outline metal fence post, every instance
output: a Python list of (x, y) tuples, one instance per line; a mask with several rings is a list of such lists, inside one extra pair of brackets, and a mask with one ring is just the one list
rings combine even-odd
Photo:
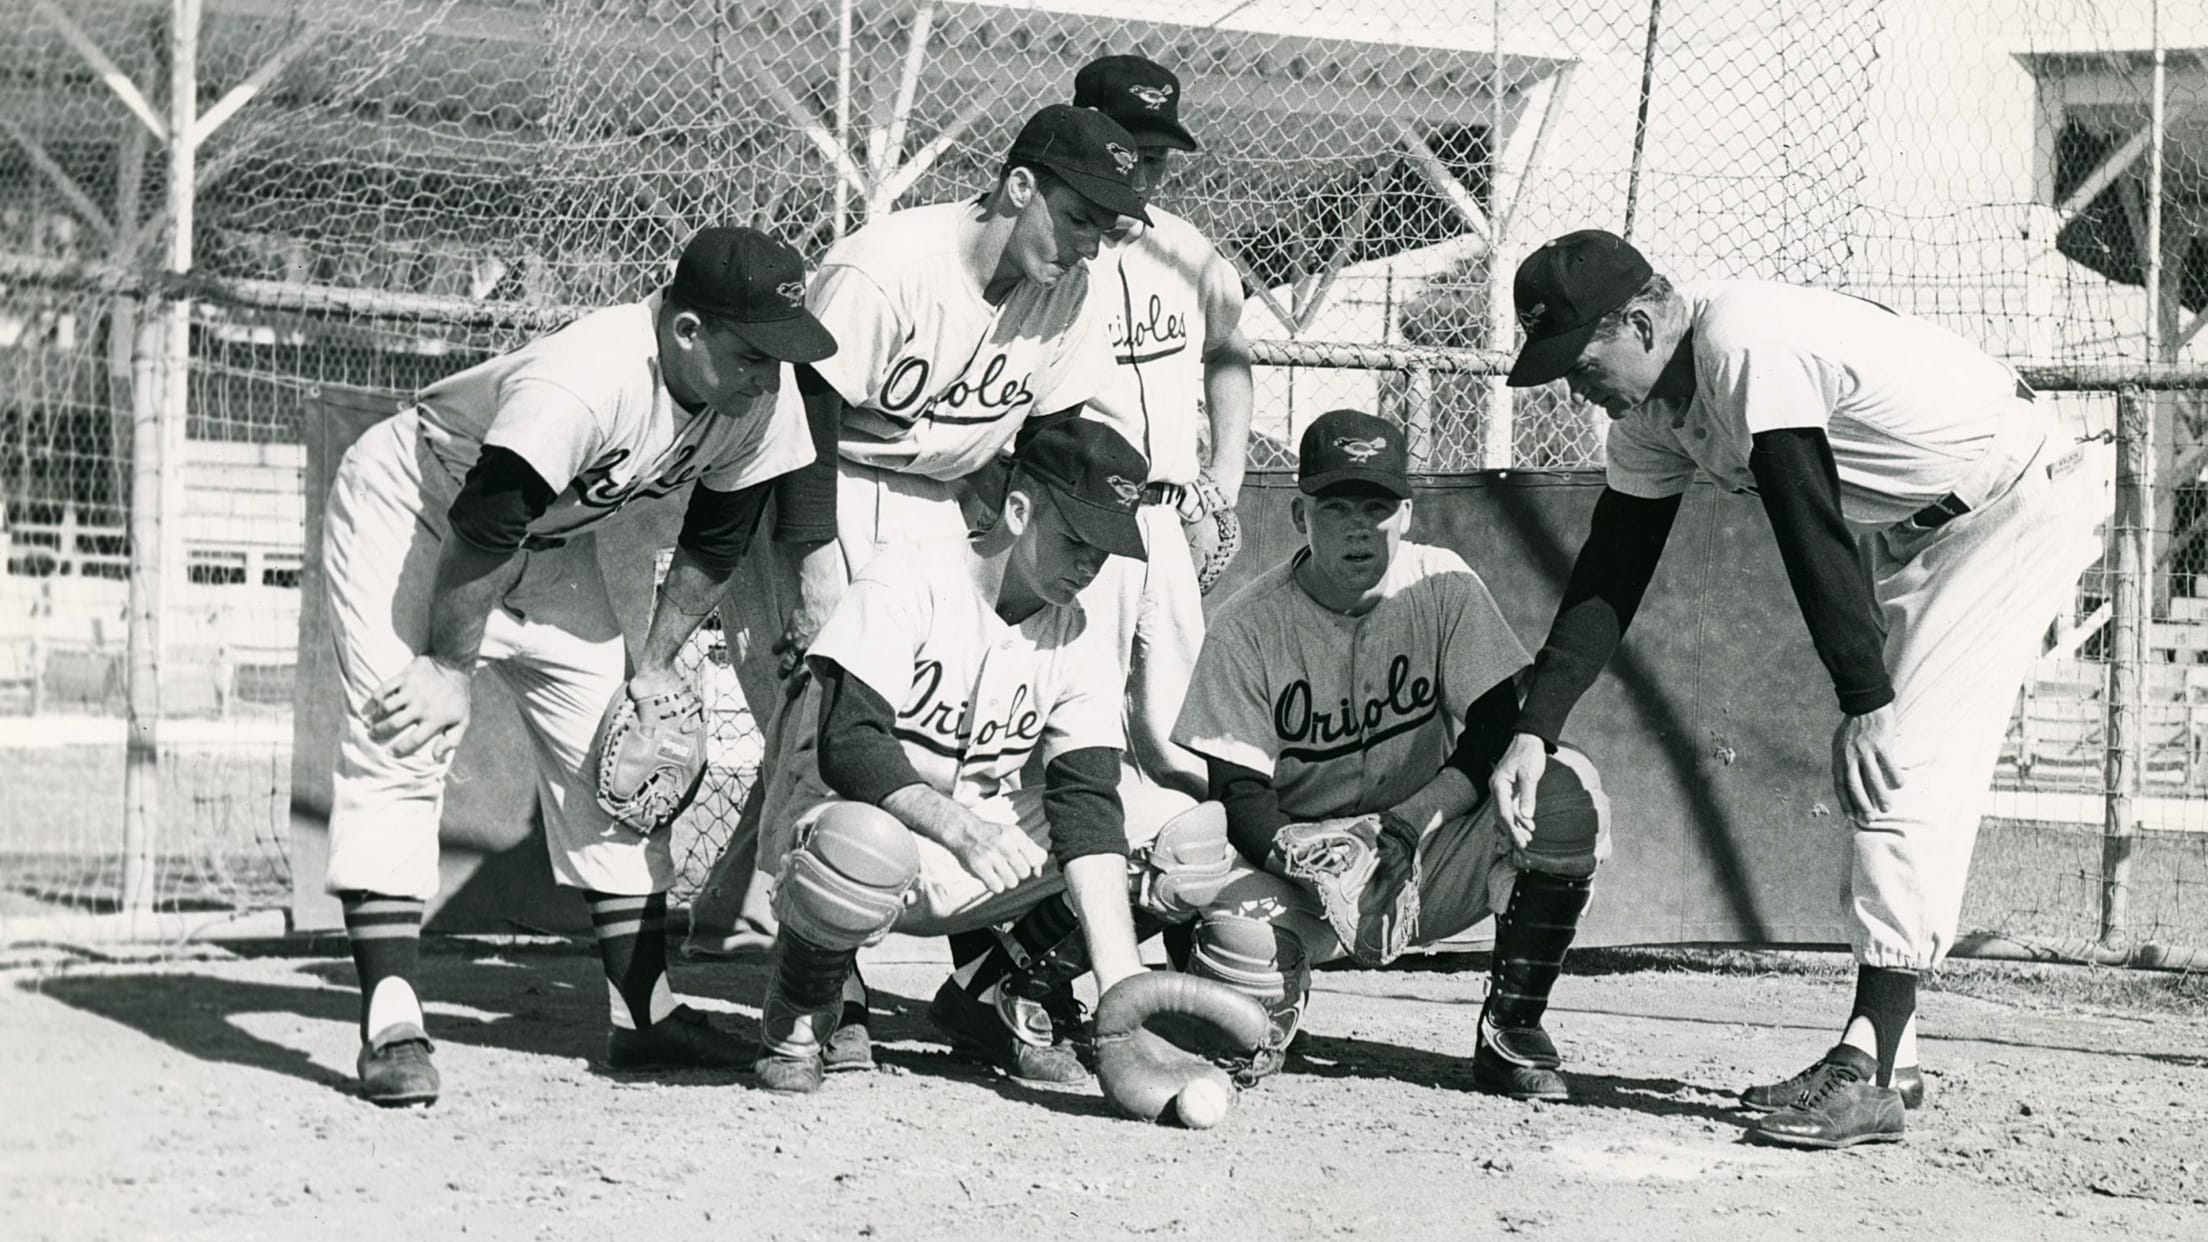
[(1406, 368), (1407, 384), (1407, 408), (1405, 412), (1407, 446), (1410, 469), (1415, 472), (1428, 470), (1433, 450), (1434, 373), (1430, 367), (1421, 363), (1414, 363)]
[(2151, 523), (2152, 406), (2146, 394), (2136, 385), (2121, 388), (2118, 395), (2114, 513), (2111, 527), (2114, 549), (2110, 602), (2110, 657), (2108, 669), (2106, 759), (2107, 796), (2102, 857), (2102, 895), (2101, 942), (2118, 948), (2128, 940), (2131, 859), (2142, 774), (2145, 640), (2151, 603)]

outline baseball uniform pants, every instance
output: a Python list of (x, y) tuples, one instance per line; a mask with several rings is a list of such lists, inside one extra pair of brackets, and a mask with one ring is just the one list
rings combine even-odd
[(1192, 556), (1180, 516), (1171, 505), (1146, 504), (1137, 511), (1149, 559), (1143, 562), (1114, 557), (1079, 599), (1092, 625), (1104, 626), (1115, 636), (1120, 662), (1127, 675), (1127, 704), (1124, 716), (1127, 764), (1144, 781), (1197, 798), (1206, 790), (1207, 772), (1201, 757), (1168, 740), (1188, 690), (1205, 634), (1205, 619)]
[[(914, 834), (921, 865), (916, 891), (892, 930), (908, 935), (939, 936), (989, 927), (1017, 918), (1066, 886), (1063, 874), (1055, 859), (1046, 863), (1041, 873), (1009, 890), (993, 894), (943, 846)], [(1144, 850), (1167, 821), (1196, 804), (1182, 795), (1134, 782), (1123, 782), (1121, 791), (1129, 849)], [(973, 808), (977, 815), (990, 822), (1014, 824), (1047, 852), (1052, 841), (1041, 787), (1023, 787), (1007, 797), (992, 798)], [(802, 810), (793, 820), (790, 849), (801, 848), (819, 817), (839, 802), (829, 799)], [(786, 854), (775, 859), (777, 873)]]
[[(1459, 935), (1493, 913), (1507, 908), (1518, 874), (1534, 863), (1550, 874), (1591, 877), (1610, 853), (1610, 808), (1594, 765), (1586, 755), (1569, 745), (1559, 746), (1548, 762), (1570, 768), (1594, 806), (1596, 830), (1591, 849), (1583, 842), (1560, 848), (1548, 838), (1538, 806), (1532, 843), (1520, 851), (1501, 824), (1493, 798), (1485, 799), (1470, 812), (1436, 826), (1420, 842), (1420, 906), (1415, 943), (1426, 946)], [(1244, 863), (1206, 910), (1269, 922), (1295, 933), (1312, 965), (1338, 959), (1347, 953), (1325, 916), (1317, 890), (1304, 881), (1249, 867)]]
[[(2016, 480), (1993, 498), (1929, 531), (1902, 523), (1868, 539), (1873, 582), (1888, 629), (1884, 655), (1896, 694), (1898, 784), (1887, 807), (1854, 824), (1847, 901), (1853, 946), (1861, 963), (1888, 968), (1921, 970), (1937, 965), (1951, 949), (1988, 786), (2017, 696), (2052, 620), (2071, 603), (2080, 573), (2098, 555), (2096, 490), (2075, 446), (2059, 435), (1999, 446), (1983, 467), (1988, 474)], [(2019, 403), (2019, 420), (2042, 418), (2028, 404)]]
[[(426, 648), (437, 561), (445, 537), (444, 503), (424, 493), (410, 412), (371, 427), (348, 452), (333, 481), (327, 506), (323, 557), (331, 629), (347, 708), (333, 783), (327, 888), (428, 900), (438, 892), (438, 834), (451, 755), (426, 746), (402, 758), (370, 735), (366, 714), (371, 696)], [(674, 876), (670, 832), (643, 838), (606, 815), (595, 800), (594, 734), (608, 702), (626, 681), (626, 647), (597, 562), (594, 539), (587, 533), (556, 548), (527, 552), (518, 581), (487, 620), (477, 668), (495, 671), (511, 690), (532, 744), (553, 877), (564, 886), (638, 896), (667, 890)]]

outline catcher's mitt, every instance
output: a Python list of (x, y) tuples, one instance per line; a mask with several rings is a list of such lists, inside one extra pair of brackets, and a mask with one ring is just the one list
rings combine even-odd
[(1097, 1073), (1105, 1094), (1127, 1115), (1144, 1121), (1179, 1120), (1196, 1128), (1208, 1128), (1217, 1116), (1180, 1118), (1176, 1105), (1185, 1089), (1199, 1082), (1195, 1095), (1231, 1099), (1232, 1082), (1217, 1062), (1248, 1063), (1269, 1036), (1269, 1018), (1259, 1002), (1221, 983), (1166, 971), (1150, 971), (1123, 979), (1101, 997), (1095, 1023)]
[(1241, 545), (1241, 529), (1233, 501), (1227, 497), (1208, 473), (1200, 472), (1194, 484), (1180, 489), (1176, 507), (1188, 538), (1200, 593), (1208, 594), (1236, 555)]
[(1420, 871), (1415, 830), (1394, 816), (1368, 815), (1283, 826), (1274, 837), (1274, 871), (1312, 883), (1320, 896), (1328, 922), (1347, 951), (1362, 965), (1386, 965), (1408, 948), (1417, 935)]
[(598, 758), (596, 801), (611, 817), (646, 836), (665, 829), (691, 803), (703, 779), (706, 761), (703, 707), (695, 691), (686, 683), (671, 691), (637, 700), (628, 685), (615, 694), (600, 722), (593, 748)]

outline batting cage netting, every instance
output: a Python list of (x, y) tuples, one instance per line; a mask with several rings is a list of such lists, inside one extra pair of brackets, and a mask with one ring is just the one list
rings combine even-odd
[[(340, 422), (596, 307), (652, 291), (686, 236), (707, 223), (756, 224), (809, 257), (883, 212), (986, 190), (1018, 124), (1100, 53), (1140, 52), (1179, 73), (1182, 117), (1202, 141), (1158, 197), (1213, 239), (1241, 272), (1259, 364), (1253, 469), (1290, 465), (1298, 431), (1322, 410), (1355, 405), (1403, 422), (1427, 473), (1599, 468), (1604, 417), (1556, 389), (1509, 391), (1492, 364), (1516, 343), (1509, 274), (1547, 236), (1593, 224), (1626, 234), (1666, 270), (1834, 286), (1949, 326), (2026, 371), (2094, 450), (2117, 513), (2118, 385), (2141, 381), (2134, 505), (2028, 683), (2001, 759), (1964, 930), (2096, 947), (2208, 945), (2208, 418), (2196, 389), (2208, 285), (2208, 18), (2195, 6), (2128, 0), (1306, 0), (952, 2), (921, 0), (0, 0), (0, 462), (7, 572), (0, 580), (0, 939), (72, 938), (121, 921), (132, 936), (177, 936), (291, 902), (296, 731), (309, 725), (301, 599), (313, 591), (317, 444)], [(712, 628), (688, 655), (713, 714), (708, 790), (677, 830), (694, 888), (758, 772), (758, 734)]]

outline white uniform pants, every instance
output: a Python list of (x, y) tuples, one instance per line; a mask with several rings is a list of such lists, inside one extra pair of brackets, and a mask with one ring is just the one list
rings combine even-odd
[[(792, 761), (780, 730), (792, 701), (788, 692), (803, 683), (780, 679), (772, 648), (795, 601), (779, 600), (761, 557), (747, 557), (725, 598), (722, 618), (745, 697), (764, 739), (762, 768), (735, 827), (691, 905), (691, 926), (709, 937), (735, 929), (740, 923), (770, 934), (777, 925), (771, 906), (771, 869), (759, 867), (762, 823), (775, 773)], [(846, 581), (860, 571), (884, 545), (911, 539), (962, 536), (967, 528), (952, 484), (842, 460), (838, 462), (838, 540)]]
[(1888, 809), (1852, 826), (1853, 858), (1847, 900), (1853, 946), (1861, 963), (1881, 967), (1922, 970), (1937, 965), (1951, 949), (1986, 794), (2010, 714), (2049, 625), (2071, 602), (2080, 572), (2097, 556), (2095, 490), (2074, 446), (2059, 436), (2014, 453), (2024, 464), (2015, 484), (1998, 497), (1928, 532), (1900, 524), (1869, 539), (1872, 578), (1887, 627), (1884, 657), (1897, 696), (1899, 784)]
[(1147, 504), (1138, 509), (1148, 555), (1146, 562), (1114, 557), (1079, 599), (1092, 625), (1104, 626), (1115, 635), (1121, 666), (1127, 670), (1127, 702), (1124, 716), (1128, 765), (1150, 783), (1201, 798), (1208, 778), (1202, 758), (1168, 740), (1183, 705), (1205, 634), (1205, 616), (1191, 553), (1178, 512), (1169, 505)]
[[(922, 868), (914, 895), (892, 929), (908, 935), (937, 936), (981, 929), (1015, 919), (1066, 887), (1063, 873), (1055, 860), (1047, 862), (1041, 874), (1005, 892), (993, 894), (943, 846), (914, 834)], [(1167, 821), (1196, 804), (1178, 793), (1123, 781), (1121, 791), (1129, 849), (1144, 850)], [(1047, 852), (1052, 839), (1040, 787), (1023, 787), (1007, 797), (993, 798), (972, 809), (989, 822), (1014, 823)], [(793, 849), (803, 848), (820, 816), (839, 803), (830, 799), (807, 808), (795, 816)], [(779, 875), (787, 855), (774, 859), (774, 871)]]
[[(365, 716), (368, 699), (426, 648), (436, 564), (445, 537), (444, 501), (424, 494), (409, 413), (375, 425), (349, 450), (334, 479), (327, 507), (323, 556), (331, 629), (347, 710), (333, 782), (327, 888), (429, 900), (438, 889), (438, 837), (450, 757), (432, 759), (427, 747), (401, 759), (370, 735)], [(587, 534), (555, 549), (527, 553), (519, 581), (488, 618), (478, 668), (494, 670), (512, 691), (532, 744), (553, 875), (563, 885), (629, 896), (665, 891), (675, 875), (668, 831), (645, 838), (611, 820), (595, 802), (593, 738), (607, 703), (626, 681), (626, 648), (596, 560), (595, 541)]]

